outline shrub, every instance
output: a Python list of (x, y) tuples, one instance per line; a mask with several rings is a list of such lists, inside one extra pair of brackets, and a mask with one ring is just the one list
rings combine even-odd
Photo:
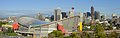
[(55, 30), (54, 31), (48, 34), (48, 38), (63, 38), (63, 33), (61, 31)]
[(19, 36), (15, 33), (7, 33), (8, 36)]
[(96, 24), (95, 30), (96, 29), (94, 33), (95, 33), (95, 37), (98, 38), (106, 38), (106, 32), (105, 34), (104, 29), (102, 25), (100, 24)]
[(111, 32), (108, 36), (110, 38), (117, 38), (118, 34), (114, 31), (115, 32)]

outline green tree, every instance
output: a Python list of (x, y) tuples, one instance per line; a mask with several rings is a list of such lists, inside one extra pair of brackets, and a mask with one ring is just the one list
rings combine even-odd
[(90, 34), (86, 32), (83, 32), (82, 35), (83, 37), (81, 38), (92, 38)]
[(63, 33), (61, 31), (55, 30), (54, 31), (48, 34), (48, 38), (63, 38)]
[(17, 34), (13, 32), (14, 33), (6, 33), (6, 35), (11, 36), (19, 36)]
[(81, 38), (81, 33), (79, 33), (73, 32), (72, 34), (71, 32), (70, 38)]
[(8, 22), (0, 22), (0, 27), (5, 24), (8, 24)]
[(13, 29), (9, 27), (7, 31), (3, 33), (9, 36), (18, 36), (16, 33), (15, 34)]
[(90, 28), (90, 30), (94, 30), (95, 29), (95, 25), (91, 25)]
[(9, 27), (7, 31), (7, 33), (13, 33), (15, 31), (13, 29)]
[(108, 38), (117, 38), (118, 34), (114, 31), (112, 32), (108, 35)]
[(0, 23), (0, 27), (3, 25), (1, 21)]
[(102, 25), (103, 24), (96, 24), (95, 30), (96, 29), (94, 33), (95, 33), (95, 38), (106, 38), (106, 32), (105, 34), (104, 29)]

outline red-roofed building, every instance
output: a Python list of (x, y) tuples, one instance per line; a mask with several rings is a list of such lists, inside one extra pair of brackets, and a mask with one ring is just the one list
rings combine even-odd
[(57, 30), (61, 30), (63, 34), (64, 32), (65, 34), (65, 30), (63, 26), (63, 25), (57, 24)]
[(12, 25), (12, 27), (15, 31), (16, 30), (19, 28), (19, 24), (16, 22), (15, 21)]

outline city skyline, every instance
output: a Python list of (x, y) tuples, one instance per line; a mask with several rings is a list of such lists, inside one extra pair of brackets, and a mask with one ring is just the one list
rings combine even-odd
[(31, 15), (39, 13), (37, 12), (48, 14), (48, 13), (51, 14), (52, 13), (53, 14), (55, 8), (60, 7), (62, 11), (69, 12), (67, 11), (71, 10), (72, 6), (73, 7), (75, 8), (75, 12), (80, 12), (85, 13), (86, 12), (90, 12), (90, 7), (93, 5), (95, 9), (95, 11), (100, 11), (100, 13), (106, 14), (110, 14), (115, 13), (116, 14), (120, 14), (120, 10), (119, 12), (120, 8), (120, 5), (118, 5), (119, 1), (120, 0), (91, 0), (93, 1), (89, 0), (0, 0), (0, 13), (3, 13), (1, 14), (0, 15), (1, 16), (5, 16), (16, 15), (20, 14), (18, 15)]
[(120, 6), (119, 4), (120, 0), (0, 0), (0, 38), (120, 38)]

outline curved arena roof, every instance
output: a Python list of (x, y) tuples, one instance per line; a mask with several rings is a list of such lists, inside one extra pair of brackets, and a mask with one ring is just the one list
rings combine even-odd
[(50, 22), (47, 22), (33, 18), (29, 17), (22, 17), (18, 19), (18, 23), (26, 27), (32, 26), (30, 27), (34, 26), (38, 26), (44, 24), (48, 24)]

